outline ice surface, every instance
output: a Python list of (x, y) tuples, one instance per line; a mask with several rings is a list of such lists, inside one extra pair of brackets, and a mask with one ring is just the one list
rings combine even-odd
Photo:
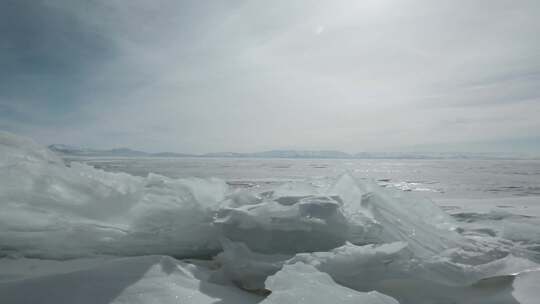
[(312, 266), (299, 262), (298, 263), (287, 265), (277, 273), (266, 280), (266, 288), (273, 291), (261, 304), (297, 304), (305, 304), (348, 303), (377, 304), (399, 304), (396, 300), (383, 294), (373, 291), (365, 293), (356, 291), (342, 286), (334, 282), (328, 274), (319, 271)]
[[(355, 301), (359, 303), (479, 303), (529, 303), (537, 293), (531, 286), (538, 283), (539, 249), (538, 218), (526, 213), (538, 207), (532, 202), (518, 213), (484, 208), (477, 210), (465, 204), (451, 216), (429, 200), (407, 193), (382, 187), (349, 174), (338, 177), (289, 182), (264, 188), (232, 189), (223, 180), (190, 178), (175, 179), (152, 173), (143, 177), (107, 172), (76, 162), (67, 165), (53, 153), (29, 140), (0, 132), (0, 258), (0, 303), (23, 303), (45, 298), (52, 303), (73, 302), (77, 295), (89, 303), (167, 303), (182, 300), (186, 303), (256, 303), (265, 294), (267, 303), (326, 303)], [(180, 262), (168, 256), (209, 260), (195, 265)], [(92, 295), (102, 289), (102, 299)]]
[[(60, 269), (59, 273), (43, 274), (0, 282), (0, 303), (11, 304), (22, 304), (35, 303), (46, 304), (101, 303), (122, 304), (175, 303), (197, 304), (214, 303), (233, 304), (256, 303), (260, 301), (261, 297), (230, 286), (215, 284), (207, 281), (212, 271), (203, 267), (180, 262), (170, 257), (164, 256), (145, 256), (141, 257), (117, 258), (104, 261), (100, 259), (94, 260), (84, 260), (78, 265), (79, 260), (56, 263), (55, 269)], [(42, 260), (25, 260), (35, 268), (46, 262)], [(8, 262), (0, 260), (0, 265), (5, 266)]]

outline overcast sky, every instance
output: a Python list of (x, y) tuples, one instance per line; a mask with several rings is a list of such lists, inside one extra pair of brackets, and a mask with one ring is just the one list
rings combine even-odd
[(52, 0), (2, 0), (0, 4), (0, 129), (30, 136), (44, 144), (59, 143), (98, 148), (127, 147), (151, 151), (205, 152), (228, 151), (246, 152), (274, 149), (335, 149), (349, 152), (395, 150), (540, 150), (540, 1), (459, 0), (445, 1), (423, 0), (242, 1)]

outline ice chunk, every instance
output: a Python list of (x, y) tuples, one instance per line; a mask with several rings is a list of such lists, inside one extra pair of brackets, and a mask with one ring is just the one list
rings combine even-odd
[(538, 296), (539, 294), (538, 289), (540, 285), (540, 269), (535, 269), (537, 270), (524, 272), (517, 274), (512, 286), (513, 288), (512, 294), (515, 299), (521, 304), (532, 304), (537, 303), (539, 298)]
[(404, 250), (408, 244), (401, 242), (397, 242), (378, 246), (373, 245), (357, 246), (349, 243), (343, 246), (327, 252), (321, 252), (297, 254), (295, 257), (288, 261), (288, 263), (302, 262), (314, 266), (319, 270), (329, 274), (334, 280), (346, 286), (363, 291), (375, 290), (380, 282), (390, 278), (403, 277), (403, 273), (410, 267), (410, 254)]
[(209, 256), (218, 252), (219, 247), (218, 236), (212, 224), (213, 214), (228, 191), (227, 185), (221, 180), (183, 179), (172, 179), (152, 174), (145, 178), (121, 173), (108, 173), (74, 161), (69, 168), (52, 153), (29, 141), (4, 133), (0, 133), (0, 249), (0, 255), (19, 255), (33, 257), (63, 258), (103, 254), (131, 255), (148, 254), (167, 254), (177, 256)]
[(520, 219), (519, 222), (514, 220), (505, 222), (502, 226), (503, 226), (502, 233), (502, 237), (510, 240), (523, 242), (524, 243), (531, 243), (540, 244), (540, 229), (537, 227), (540, 227), (540, 220), (535, 218), (536, 219)]
[[(324, 188), (314, 182), (307, 181), (291, 181), (278, 186), (271, 190), (271, 198), (277, 199), (282, 198), (288, 198), (303, 197), (317, 195), (323, 195)], [(286, 201), (286, 199), (282, 199), (282, 201)]]
[(251, 192), (244, 189), (236, 189), (231, 193), (229, 193), (224, 201), (222, 201), (220, 207), (223, 208), (235, 208), (246, 205), (251, 205), (258, 204), (262, 202), (262, 197), (256, 193)]
[(227, 239), (222, 239), (223, 251), (215, 258), (222, 266), (221, 270), (227, 278), (243, 289), (261, 292), (264, 288), (264, 283), (267, 277), (274, 274), (281, 269), (284, 263), (292, 257), (291, 255), (271, 254), (262, 254), (251, 251), (245, 244), (231, 241)]
[(303, 303), (307, 304), (348, 303), (377, 304), (398, 304), (398, 302), (392, 298), (383, 294), (373, 291), (365, 293), (356, 291), (336, 284), (328, 274), (319, 271), (314, 267), (300, 262), (291, 265), (287, 265), (273, 276), (269, 277), (266, 282), (266, 288), (273, 292), (260, 304), (268, 304), (272, 303), (281, 304), (299, 304)]
[(383, 188), (374, 183), (367, 182), (361, 183), (352, 176), (344, 174), (329, 191), (329, 195), (339, 195), (343, 201), (343, 210), (355, 232), (351, 241), (355, 243), (387, 243), (399, 241), (408, 242), (408, 247), (417, 257), (425, 257), (439, 253), (450, 248), (461, 246), (466, 242), (464, 238), (454, 231), (456, 226), (453, 219), (432, 202), (428, 200), (395, 190)]
[(327, 252), (301, 253), (294, 256), (274, 254), (263, 254), (252, 252), (244, 243), (236, 243), (224, 240), (224, 252), (217, 256), (217, 261), (222, 265), (225, 275), (242, 288), (250, 290), (261, 290), (264, 286), (265, 279), (278, 271), (285, 265), (290, 265), (299, 262), (316, 267), (320, 271), (327, 273), (338, 283), (362, 291), (369, 291), (379, 288), (382, 282), (389, 279), (401, 278), (407, 276), (406, 272), (410, 269), (410, 254), (405, 251), (406, 244), (401, 242), (377, 246), (373, 245), (357, 246), (350, 243)]
[(250, 249), (263, 253), (288, 253), (305, 252), (331, 249), (341, 245), (346, 241), (348, 234), (348, 224), (339, 207), (339, 203), (329, 197), (308, 196), (300, 199), (292, 205), (285, 205), (273, 200), (265, 200), (258, 204), (241, 206), (236, 208), (224, 208), (219, 211), (215, 222), (221, 229), (223, 236), (234, 241), (245, 243)]
[(38, 144), (27, 138), (21, 137), (4, 131), (0, 131), (0, 145), (1, 149), (0, 158), (0, 168), (5, 169), (9, 166), (22, 162), (44, 162), (54, 164), (61, 164), (62, 160), (47, 148)]
[[(286, 264), (301, 262), (311, 265), (319, 270), (328, 274), (339, 284), (358, 291), (368, 291), (375, 290), (391, 296), (403, 303), (421, 303), (426, 300), (430, 303), (500, 303), (493, 302), (493, 298), (511, 299), (509, 282), (504, 286), (485, 279), (508, 275), (528, 269), (535, 269), (538, 265), (528, 260), (510, 255), (502, 259), (479, 265), (461, 264), (443, 256), (435, 256), (429, 259), (419, 259), (411, 255), (411, 251), (407, 250), (407, 244), (402, 242), (389, 243), (391, 244), (356, 246), (351, 243), (327, 252), (302, 253), (287, 261)], [(498, 290), (495, 286), (502, 286)], [(481, 285), (475, 282), (484, 282)]]

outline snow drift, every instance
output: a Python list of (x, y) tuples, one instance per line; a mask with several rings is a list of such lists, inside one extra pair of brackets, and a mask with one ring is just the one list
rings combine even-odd
[[(107, 264), (79, 265), (68, 272), (25, 276), (9, 275), (0, 271), (0, 299), (2, 303), (25, 303), (28, 299), (22, 292), (31, 289), (35, 298), (58, 304), (65, 290), (91, 297), (95, 290), (111, 288), (115, 291), (103, 303), (145, 303), (153, 301), (174, 302), (180, 297), (187, 303), (212, 303), (211, 293), (235, 303), (257, 303), (267, 296), (263, 303), (398, 303), (528, 303), (534, 293), (529, 286), (539, 283), (537, 253), (514, 242), (518, 238), (506, 228), (506, 235), (477, 237), (463, 232), (463, 227), (433, 203), (400, 191), (387, 189), (347, 174), (326, 183), (289, 183), (262, 193), (246, 189), (230, 189), (224, 181), (217, 179), (173, 179), (154, 174), (142, 177), (106, 172), (75, 162), (67, 165), (53, 153), (29, 140), (0, 132), (0, 255), (4, 264), (34, 258), (54, 260), (107, 258)], [(59, 292), (58, 297), (40, 297), (40, 293)], [(187, 264), (166, 256), (191, 259), (192, 263)], [(83, 290), (77, 290), (78, 284), (90, 284)], [(126, 285), (118, 290), (116, 281)]]

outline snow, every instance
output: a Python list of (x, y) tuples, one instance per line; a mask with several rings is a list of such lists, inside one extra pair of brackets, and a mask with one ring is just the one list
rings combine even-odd
[(520, 210), (476, 204), (447, 202), (453, 208), (447, 213), (433, 202), (410, 193), (386, 188), (346, 173), (338, 177), (289, 182), (265, 188), (234, 189), (218, 178), (171, 178), (151, 173), (144, 177), (103, 171), (81, 163), (73, 162), (67, 165), (53, 153), (30, 140), (6, 133), (0, 133), (0, 303), (259, 303), (410, 303), (530, 303), (538, 293), (532, 286), (539, 283), (540, 241), (535, 202), (524, 200)]

